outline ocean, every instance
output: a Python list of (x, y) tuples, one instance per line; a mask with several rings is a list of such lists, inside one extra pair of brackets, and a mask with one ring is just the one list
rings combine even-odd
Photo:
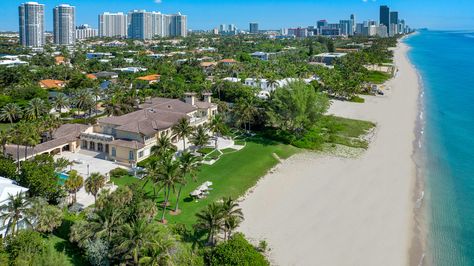
[(424, 265), (454, 265), (458, 266), (467, 265), (474, 265), (474, 31), (432, 31), (424, 30), (415, 35), (408, 38), (405, 42), (412, 48), (408, 55), (410, 59), (420, 74), (423, 87), (420, 99), (421, 108), (419, 133), (421, 134), (419, 145), (421, 157), (419, 166), (424, 179), (424, 199), (422, 205), (422, 212), (426, 235), (426, 245)]

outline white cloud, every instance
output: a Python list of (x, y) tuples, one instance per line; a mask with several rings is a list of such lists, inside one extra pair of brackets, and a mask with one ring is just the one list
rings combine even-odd
[(157, 4), (161, 4), (162, 2), (162, 0), (155, 0), (153, 1)]

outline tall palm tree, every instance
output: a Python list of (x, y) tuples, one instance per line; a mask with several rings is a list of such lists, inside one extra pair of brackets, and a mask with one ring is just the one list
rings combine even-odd
[(180, 183), (182, 183), (182, 175), (179, 162), (173, 159), (173, 155), (169, 155), (161, 157), (161, 162), (160, 181), (165, 190), (165, 200), (163, 206), (163, 210), (161, 220), (162, 223), (166, 223), (165, 216), (166, 211), (169, 201), (169, 197), (172, 191), (175, 191), (175, 186)]
[(37, 198), (32, 201), (32, 205), (29, 209), (29, 214), (33, 220), (34, 230), (45, 233), (51, 233), (53, 230), (61, 225), (63, 216), (63, 211), (58, 207), (53, 205), (49, 205), (46, 200), (41, 198)]
[(97, 106), (99, 98), (102, 96), (102, 89), (100, 87), (96, 86), (90, 90), (90, 92), (94, 98), (94, 105), (95, 115), (97, 115), (98, 109), (97, 111)]
[(69, 107), (69, 101), (68, 97), (64, 94), (63, 93), (59, 93), (56, 97), (52, 104), (55, 109), (60, 113), (62, 113), (62, 109)]
[(146, 221), (142, 219), (140, 220), (133, 221), (130, 223), (126, 223), (120, 227), (119, 231), (116, 238), (117, 243), (121, 243), (116, 247), (116, 252), (125, 256), (125, 258), (131, 255), (134, 265), (138, 265), (142, 251), (148, 247), (149, 245), (155, 230), (154, 227), (155, 225)]
[(198, 125), (200, 126), (197, 126), (191, 137), (191, 141), (198, 149), (204, 146), (209, 142), (210, 138), (210, 136), (208, 135), (206, 127), (202, 125)]
[(11, 125), (12, 124), (14, 123), (12, 122), (20, 118), (22, 114), (22, 111), (18, 104), (12, 103), (7, 103), (0, 111), (0, 120), (5, 121), (9, 121)]
[(62, 157), (56, 160), (54, 164), (55, 168), (55, 172), (62, 172), (66, 170), (66, 168), (73, 165), (73, 162), (69, 160)]
[(83, 111), (89, 111), (90, 114), (90, 112), (94, 101), (91, 94), (90, 94), (88, 90), (82, 89), (84, 90), (79, 90), (77, 94), (75, 96), (75, 104), (77, 108)]
[(142, 265), (158, 266), (165, 265), (172, 265), (171, 261), (176, 251), (176, 242), (171, 235), (163, 233), (163, 234), (158, 233), (153, 236), (149, 244), (148, 248), (144, 252), (144, 256), (138, 261)]
[(231, 235), (232, 230), (233, 230), (237, 227), (240, 222), (244, 220), (244, 219), (241, 207), (240, 209), (238, 203), (234, 201), (231, 197), (227, 197), (229, 198), (223, 198), (222, 209), (223, 220), (224, 226), (224, 238), (226, 239), (230, 237)]
[(209, 127), (210, 131), (214, 133), (215, 143), (215, 147), (217, 150), (218, 146), (218, 137), (226, 134), (227, 132), (227, 127), (222, 116), (222, 115), (219, 114), (214, 116), (209, 124)]
[(106, 178), (102, 175), (99, 173), (92, 173), (85, 183), (85, 191), (88, 193), (92, 194), (94, 197), (94, 201), (96, 201), (98, 193), (99, 193), (100, 189), (104, 186), (106, 182)]
[[(161, 190), (160, 176), (161, 170), (161, 163), (159, 157), (153, 156), (151, 156), (145, 167), (145, 171), (143, 188), (145, 188), (148, 183), (151, 183), (153, 187), (154, 193), (154, 197), (156, 197), (157, 192)], [(156, 189), (159, 188), (158, 190)]]
[(193, 127), (190, 125), (189, 120), (184, 117), (180, 119), (176, 125), (174, 125), (172, 129), (174, 133), (175, 134), (180, 138), (183, 140), (183, 145), (185, 151), (186, 149), (186, 138), (190, 136), (191, 135), (193, 131)]
[(181, 182), (178, 192), (177, 197), (176, 205), (174, 210), (174, 214), (179, 212), (179, 203), (182, 189), (186, 182), (186, 181), (185, 177), (189, 175), (195, 182), (196, 180), (196, 176), (197, 170), (199, 166), (200, 158), (196, 156), (195, 156), (189, 152), (184, 152), (179, 158), (179, 162), (182, 178), (183, 176), (183, 182)]
[(6, 157), (6, 145), (11, 142), (12, 138), (11, 131), (9, 130), (3, 130), (1, 131), (0, 132), (0, 148), (1, 146), (3, 156)]
[(9, 194), (8, 199), (8, 203), (2, 207), (2, 214), (0, 215), (0, 219), (3, 220), (3, 225), (7, 224), (6, 225), (6, 230), (5, 235), (8, 235), (10, 231), (12, 235), (15, 235), (18, 223), (23, 220), (28, 225), (32, 225), (28, 218), (29, 203), (25, 196), (21, 193), (17, 193), (16, 195)]
[(158, 156), (162, 156), (167, 153), (171, 151), (173, 152), (177, 149), (176, 148), (172, 143), (170, 138), (167, 133), (162, 133), (161, 136), (157, 135), (156, 138), (156, 145), (152, 147), (151, 151), (154, 155)]
[(68, 179), (65, 181), (64, 186), (65, 188), (69, 193), (74, 195), (73, 199), (73, 203), (75, 203), (77, 200), (76, 195), (79, 190), (83, 185), (84, 184), (84, 180), (82, 176), (79, 175), (77, 171), (73, 170), (69, 172), (69, 174)]
[(250, 131), (250, 127), (258, 111), (258, 109), (254, 106), (256, 105), (254, 102), (253, 98), (249, 98), (247, 99), (239, 99), (236, 104), (234, 108), (234, 114), (237, 118), (237, 120), (240, 124), (244, 124), (244, 126), (245, 130)]
[(47, 105), (44, 100), (43, 100), (39, 98), (35, 98), (31, 100), (30, 100), (25, 110), (25, 114), (27, 118), (31, 120), (35, 120), (39, 118), (48, 112), (47, 107), (48, 109)]
[(222, 205), (217, 203), (212, 203), (207, 206), (207, 208), (196, 214), (197, 220), (197, 224), (195, 225), (198, 230), (202, 230), (208, 232), (208, 244), (213, 245), (216, 243), (215, 239), (218, 234), (223, 226), (223, 218)]

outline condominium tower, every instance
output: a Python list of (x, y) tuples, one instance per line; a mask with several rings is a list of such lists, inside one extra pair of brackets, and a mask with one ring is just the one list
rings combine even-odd
[(98, 30), (90, 27), (90, 26), (86, 24), (82, 24), (84, 25), (77, 26), (75, 31), (76, 33), (76, 40), (81, 40), (96, 37), (98, 36)]
[(132, 39), (147, 40), (158, 36), (161, 37), (187, 37), (187, 17), (179, 13), (170, 15), (164, 14), (157, 12), (148, 12), (144, 10), (135, 10), (128, 13), (129, 20), (128, 37)]
[(127, 15), (121, 12), (117, 13), (112, 13), (106, 12), (99, 15), (99, 37), (127, 37), (127, 26), (128, 24)]
[(259, 32), (259, 24), (255, 22), (251, 22), (249, 26), (249, 32), (252, 34), (258, 34)]
[(44, 27), (44, 5), (36, 2), (27, 2), (19, 5), (19, 30), (20, 44), (24, 46), (31, 47), (40, 47), (45, 44)]
[(75, 7), (65, 4), (63, 4), (58, 6), (53, 9), (53, 25), (54, 39), (54, 43), (60, 45), (74, 45), (76, 40), (75, 23)]
[(387, 30), (390, 26), (390, 10), (388, 6), (384, 5), (382, 6), (380, 6), (380, 18), (379, 23), (386, 26), (387, 28)]

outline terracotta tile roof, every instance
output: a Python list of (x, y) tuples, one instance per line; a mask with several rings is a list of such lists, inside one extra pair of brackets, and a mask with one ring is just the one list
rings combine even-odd
[(153, 75), (149, 75), (136, 78), (139, 80), (148, 81), (156, 81), (160, 80), (161, 75), (157, 74), (151, 74)]
[(217, 62), (204, 62), (200, 63), (200, 66), (203, 67), (209, 67), (216, 66), (217, 64)]
[(87, 74), (86, 77), (90, 79), (93, 79), (94, 80), (98, 78), (93, 74)]
[(237, 63), (237, 61), (233, 59), (222, 59), (224, 60), (220, 60), (219, 63)]
[(43, 88), (51, 89), (52, 88), (60, 88), (64, 87), (65, 83), (64, 81), (58, 80), (47, 79), (45, 80), (41, 80), (39, 83), (39, 85)]
[(142, 134), (147, 136), (151, 136), (157, 133), (158, 131), (170, 128), (180, 120), (180, 119), (188, 117), (187, 114), (191, 113), (197, 110), (197, 108), (189, 104), (183, 102), (177, 99), (158, 98), (154, 98), (149, 100), (140, 106), (141, 110), (120, 116), (102, 118), (97, 121), (100, 123), (115, 125), (117, 130)]
[(65, 57), (61, 56), (56, 56), (55, 58), (55, 62), (57, 65), (65, 63)]

